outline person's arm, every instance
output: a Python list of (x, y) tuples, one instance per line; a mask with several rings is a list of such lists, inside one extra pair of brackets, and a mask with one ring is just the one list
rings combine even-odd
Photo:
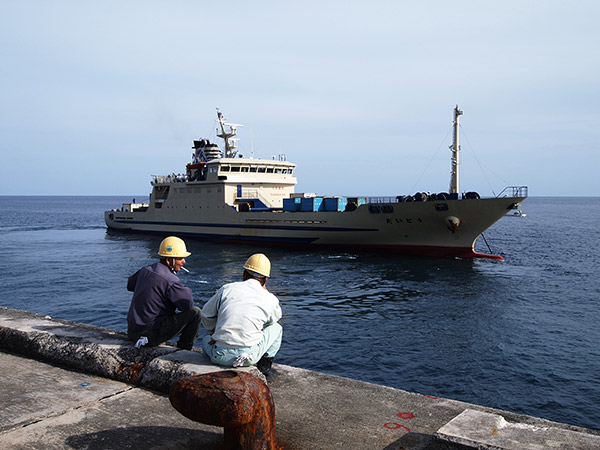
[(268, 320), (265, 325), (265, 326), (270, 325), (277, 322), (281, 319), (282, 315), (282, 311), (280, 307), (279, 302), (276, 296), (273, 295), (273, 299), (275, 303)]
[(279, 300), (274, 294), (270, 294), (273, 296), (274, 304), (274, 306), (271, 318), (273, 322), (274, 323), (278, 322), (281, 319), (282, 315), (282, 311), (280, 305)]
[(282, 311), (278, 300), (276, 306), (273, 316), (274, 322), (278, 322), (281, 319), (282, 315)]
[(201, 314), (201, 322), (204, 327), (211, 336), (214, 332), (218, 315), (218, 307), (221, 296), (222, 289), (218, 289), (220, 290), (206, 303), (202, 309)]
[(132, 275), (128, 278), (127, 286), (127, 290), (131, 292), (134, 292), (135, 290), (137, 280), (139, 272), (139, 269), (137, 272)]
[(180, 283), (174, 283), (169, 286), (167, 293), (168, 298), (173, 305), (179, 310), (183, 312), (191, 309), (194, 305), (192, 290)]

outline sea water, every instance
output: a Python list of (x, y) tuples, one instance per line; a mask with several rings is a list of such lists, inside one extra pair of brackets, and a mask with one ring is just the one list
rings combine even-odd
[[(600, 430), (600, 254), (599, 245), (600, 198), (535, 198), (526, 199), (522, 207), (527, 217), (504, 217), (484, 234), (492, 251), (502, 255), (506, 261), (421, 258), (406, 257), (378, 252), (314, 251), (218, 244), (186, 239), (192, 256), (186, 259), (190, 273), (180, 273), (183, 283), (192, 288), (199, 307), (223, 284), (241, 279), (241, 264), (256, 250), (268, 254), (273, 266), (269, 289), (280, 298), (283, 311), (284, 340), (276, 362), (390, 386), (419, 393), (455, 399)], [(108, 197), (0, 197), (0, 305), (45, 314), (53, 317), (126, 331), (126, 314), (132, 296), (125, 288), (128, 276), (144, 265), (155, 262), (161, 236), (107, 232), (102, 213), (132, 198)], [(475, 247), (480, 252), (490, 252), (481, 238)]]

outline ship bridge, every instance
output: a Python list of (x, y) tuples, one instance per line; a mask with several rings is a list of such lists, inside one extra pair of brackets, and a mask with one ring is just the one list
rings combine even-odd
[[(294, 193), (294, 186), (298, 183), (294, 173), (296, 165), (281, 158), (272, 160), (248, 158), (217, 158), (204, 162), (189, 164), (185, 175), (177, 174), (162, 176), (154, 176), (152, 181), (153, 191), (152, 197), (156, 202), (163, 203), (174, 194), (182, 200), (191, 193), (198, 194), (202, 193), (201, 187), (206, 188), (204, 192), (212, 194), (211, 199), (205, 198), (202, 203), (223, 202), (241, 211), (256, 210), (266, 210), (283, 207), (283, 199)], [(212, 198), (215, 193), (220, 198)], [(155, 206), (160, 209), (162, 204)]]
[(208, 162), (208, 180), (216, 176), (217, 181), (224, 184), (224, 201), (228, 204), (235, 207), (240, 211), (257, 210), (267, 210), (273, 208), (282, 208), (284, 198), (289, 198), (290, 194), (294, 193), (294, 187), (298, 182), (294, 175), (295, 164), (282, 160), (274, 160), (235, 158), (223, 158)]

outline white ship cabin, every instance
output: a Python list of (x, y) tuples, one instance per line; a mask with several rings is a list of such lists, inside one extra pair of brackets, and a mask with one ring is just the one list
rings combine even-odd
[(181, 208), (206, 207), (210, 208), (230, 206), (239, 211), (262, 211), (283, 208), (283, 198), (289, 198), (298, 182), (294, 176), (295, 164), (285, 161), (284, 156), (272, 160), (245, 158), (220, 158), (207, 161), (188, 164), (186, 174), (173, 174), (166, 176), (154, 176), (152, 182), (153, 188), (148, 208)]

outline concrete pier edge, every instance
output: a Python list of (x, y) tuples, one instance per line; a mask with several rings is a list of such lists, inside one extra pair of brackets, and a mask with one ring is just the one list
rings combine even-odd
[[(461, 449), (471, 448), (484, 449), (545, 449), (549, 448), (584, 449), (600, 449), (600, 431), (588, 429), (447, 399), (440, 399), (358, 381), (276, 364), (283, 376), (271, 386), (277, 409), (279, 401), (283, 417), (278, 425), (289, 448), (303, 448), (302, 442), (310, 442), (316, 430), (327, 431), (320, 415), (326, 414), (329, 421), (337, 419), (347, 427), (343, 432), (356, 435), (346, 442), (332, 432), (321, 444), (315, 444), (312, 448)], [(181, 350), (169, 345), (136, 349), (123, 333), (99, 327), (61, 320), (34, 313), (0, 307), (0, 350), (79, 372), (102, 377), (164, 393), (181, 377), (227, 369), (212, 364), (202, 352)], [(318, 392), (319, 406), (315, 403), (307, 389), (311, 387)], [(384, 417), (375, 431), (370, 416)], [(237, 370), (244, 370), (264, 379), (258, 370), (252, 367)], [(355, 412), (362, 409), (371, 413), (360, 416)], [(364, 446), (358, 436), (373, 444)], [(348, 447), (348, 443), (356, 442), (357, 447)]]
[[(168, 393), (170, 388), (179, 378), (224, 369), (214, 365), (201, 352), (182, 350), (170, 345), (136, 348), (127, 338), (126, 334), (109, 329), (51, 318), (43, 315), (0, 307), (0, 349), (70, 369)], [(239, 369), (252, 371), (256, 375), (264, 378), (257, 369), (251, 367)]]

